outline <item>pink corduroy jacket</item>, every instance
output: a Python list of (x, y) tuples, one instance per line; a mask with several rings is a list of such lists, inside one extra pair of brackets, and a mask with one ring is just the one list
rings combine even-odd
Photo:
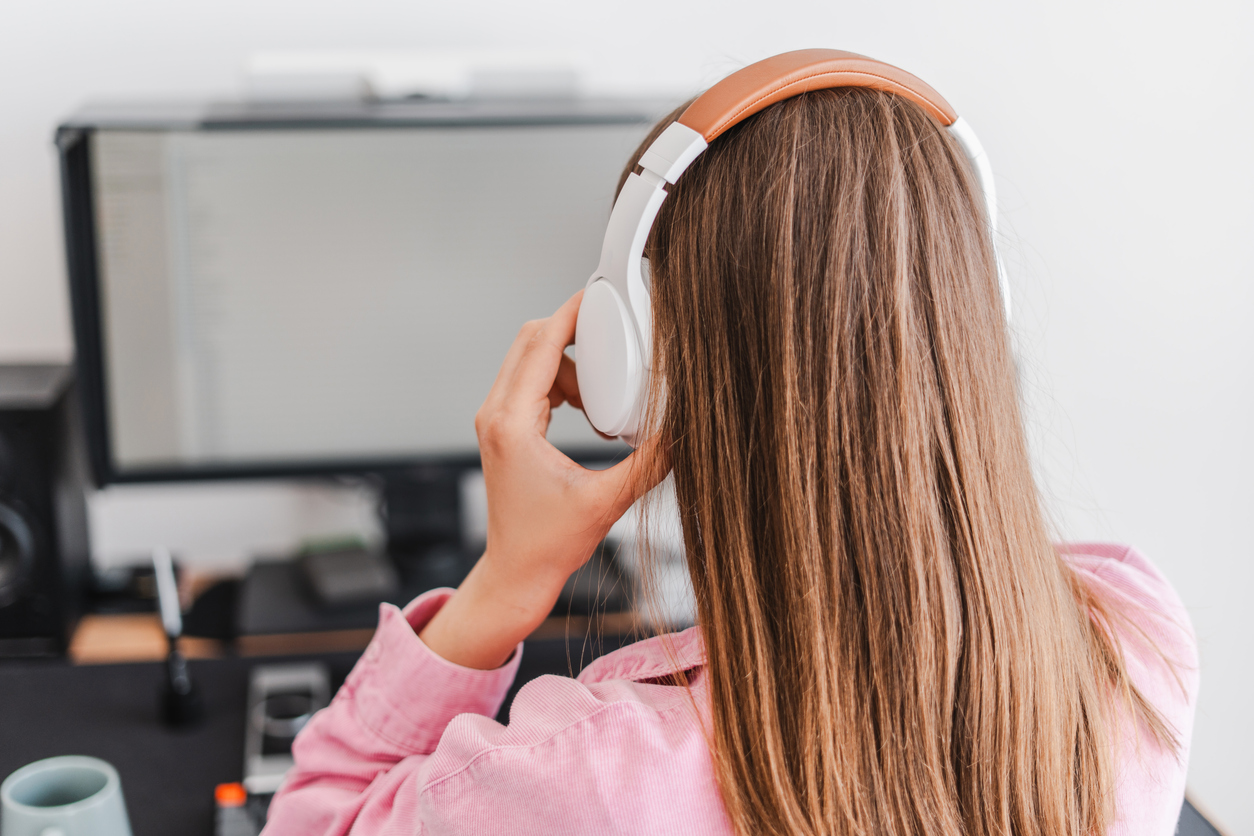
[[(272, 804), (264, 836), (416, 834), (712, 834), (731, 832), (715, 781), (710, 754), (699, 716), (709, 717), (705, 651), (699, 629), (642, 641), (597, 659), (575, 679), (544, 675), (522, 688), (511, 707), (508, 727), (493, 720), (516, 673), (522, 648), (500, 670), (478, 671), (451, 664), (428, 649), (416, 634), (451, 595), (448, 589), (421, 595), (403, 611), (384, 604), (376, 636), (328, 708), (318, 713), (295, 740), (295, 765)], [(1124, 642), (1133, 681), (1179, 735), (1180, 751), (1169, 752), (1125, 726), (1120, 747), (1115, 823), (1110, 836), (1168, 836), (1173, 833), (1182, 802), (1197, 683), (1196, 651), (1188, 617), (1170, 585), (1150, 562), (1127, 546), (1086, 544), (1067, 547), (1068, 560), (1095, 590), (1127, 605), (1136, 624), (1179, 664), (1174, 675), (1141, 639)], [(692, 698), (680, 687), (658, 683), (677, 668), (690, 671)]]

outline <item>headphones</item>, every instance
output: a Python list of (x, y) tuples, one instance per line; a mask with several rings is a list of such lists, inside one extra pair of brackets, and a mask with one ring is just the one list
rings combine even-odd
[[(854, 53), (825, 49), (809, 49), (785, 53), (754, 63), (728, 76), (701, 95), (650, 146), (639, 160), (640, 173), (629, 174), (611, 212), (598, 267), (587, 283), (578, 316), (576, 334), (578, 383), (585, 413), (596, 430), (634, 445), (641, 421), (652, 348), (651, 284), (644, 249), (654, 220), (667, 195), (666, 184), (674, 184), (691, 163), (724, 131), (775, 102), (813, 90), (844, 87), (870, 88), (897, 94), (919, 105), (946, 128), (964, 150), (983, 193), (990, 236), (996, 236), (995, 189), (990, 164), (972, 129), (932, 87), (899, 68)], [(997, 260), (1000, 290), (1007, 320), (1011, 314), (1007, 278), (999, 256)]]

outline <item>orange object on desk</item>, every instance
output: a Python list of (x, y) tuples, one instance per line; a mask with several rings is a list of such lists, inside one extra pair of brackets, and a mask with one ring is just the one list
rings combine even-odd
[(244, 805), (247, 800), (247, 793), (242, 783), (223, 783), (217, 785), (215, 789), (215, 803), (221, 807), (239, 807)]

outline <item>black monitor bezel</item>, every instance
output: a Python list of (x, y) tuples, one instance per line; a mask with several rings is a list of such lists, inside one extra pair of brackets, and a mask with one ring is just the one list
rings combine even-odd
[[(434, 454), (289, 460), (120, 468), (113, 457), (107, 402), (107, 380), (101, 322), (99, 252), (89, 144), (100, 129), (238, 131), (261, 130), (424, 128), (614, 124), (649, 124), (666, 111), (666, 103), (636, 100), (568, 100), (454, 102), (433, 101), (286, 103), (212, 103), (201, 106), (133, 107), (124, 105), (89, 108), (59, 126), (54, 137), (60, 160), (66, 262), (75, 350), (75, 368), (91, 475), (98, 488), (112, 484), (382, 474), (398, 474), (418, 468), (478, 468), (478, 450)], [(579, 462), (623, 457), (629, 449), (624, 444), (617, 448), (562, 448)]]

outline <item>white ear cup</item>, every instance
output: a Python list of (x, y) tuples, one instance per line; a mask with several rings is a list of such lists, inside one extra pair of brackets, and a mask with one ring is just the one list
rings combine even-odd
[(673, 182), (707, 145), (702, 135), (677, 122), (669, 125), (641, 158), (641, 172), (628, 175), (612, 210), (603, 244), (600, 264), (587, 283), (579, 314), (576, 333), (576, 357), (578, 381), (586, 415), (597, 430), (633, 445), (642, 421), (648, 366), (651, 362), (652, 317), (650, 279), (644, 253), (651, 225), (667, 195), (665, 184)]
[(578, 384), (585, 413), (595, 428), (608, 435), (622, 437), (630, 443), (638, 427), (638, 407), (643, 380), (643, 364), (636, 330), (625, 304), (620, 295), (608, 281), (598, 279), (586, 288), (579, 311), (576, 329), (576, 360)]

